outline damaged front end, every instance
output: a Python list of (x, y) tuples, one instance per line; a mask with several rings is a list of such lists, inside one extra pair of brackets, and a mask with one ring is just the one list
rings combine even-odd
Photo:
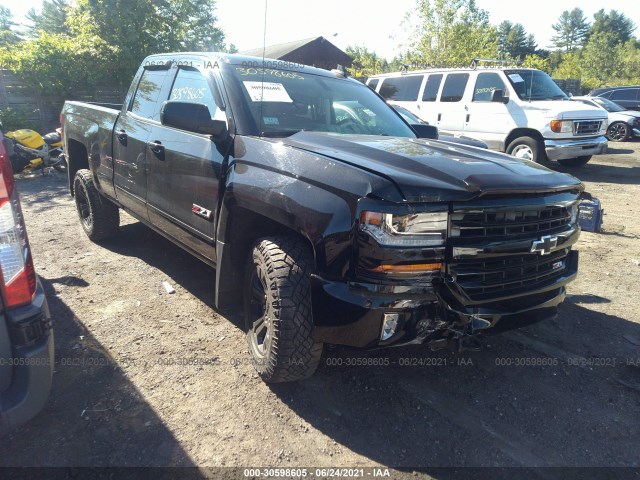
[(362, 202), (359, 214), (357, 249), (353, 268), (356, 281), (343, 282), (314, 277), (314, 310), (316, 321), (316, 340), (325, 342), (369, 348), (424, 344), (435, 350), (453, 345), (460, 347), (481, 333), (493, 333), (519, 327), (553, 316), (566, 294), (565, 286), (577, 275), (578, 253), (572, 250), (580, 231), (577, 222), (577, 192), (562, 192), (543, 195), (531, 195), (520, 198), (485, 198), (459, 204), (400, 206), (373, 207), (370, 201)]

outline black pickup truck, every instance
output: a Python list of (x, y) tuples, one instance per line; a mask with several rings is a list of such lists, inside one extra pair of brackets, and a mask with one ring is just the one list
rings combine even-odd
[[(372, 90), (343, 74), (274, 60), (214, 53), (152, 55), (143, 61), (121, 106), (66, 102), (62, 111), (64, 148), (68, 154), (69, 185), (85, 232), (94, 241), (103, 241), (118, 231), (120, 208), (216, 269), (215, 307), (243, 306), (249, 349), (258, 372), (266, 382), (292, 381), (310, 376), (317, 368), (324, 343), (370, 348), (422, 343), (433, 349), (459, 343), (480, 333), (507, 329), (554, 315), (577, 271), (578, 253), (571, 248), (578, 239), (577, 202), (584, 186), (574, 177), (546, 169), (538, 164), (477, 148), (433, 140), (434, 127), (409, 125)], [(358, 112), (359, 121), (336, 114), (346, 108)]]

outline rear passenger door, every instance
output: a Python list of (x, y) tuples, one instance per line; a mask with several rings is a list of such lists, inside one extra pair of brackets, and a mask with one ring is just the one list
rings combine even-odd
[(160, 99), (166, 95), (171, 82), (167, 82), (170, 70), (166, 69), (149, 68), (144, 70), (137, 85), (135, 94), (125, 113), (120, 115), (114, 128), (113, 136), (114, 182), (116, 197), (123, 207), (135, 215), (146, 220), (148, 219), (147, 210), (147, 141), (154, 125), (159, 125), (159, 117)]
[[(150, 134), (147, 153), (149, 173), (148, 194), (149, 216), (152, 223), (190, 249), (213, 260), (217, 205), (222, 164), (226, 152), (220, 152), (209, 135), (194, 133), (163, 125), (154, 125)], [(226, 120), (225, 112), (216, 104), (212, 90), (214, 86), (213, 77), (194, 68), (181, 66), (177, 70), (177, 74), (168, 96), (169, 100), (206, 104), (213, 119)]]
[(439, 128), (446, 131), (459, 132), (463, 131), (467, 113), (467, 107), (463, 101), (470, 74), (461, 72), (459, 73), (448, 73), (444, 79), (444, 83), (441, 90), (439, 102), (437, 102), (436, 117), (435, 125)]
[(443, 73), (434, 73), (428, 75), (422, 92), (421, 99), (417, 106), (416, 113), (422, 120), (427, 122), (432, 125), (437, 125), (439, 111), (436, 102), (443, 78)]

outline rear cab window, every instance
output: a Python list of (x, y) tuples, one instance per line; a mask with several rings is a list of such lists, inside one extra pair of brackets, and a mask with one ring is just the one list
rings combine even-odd
[(379, 82), (379, 79), (377, 78), (373, 78), (375, 79), (370, 79), (367, 84), (371, 89), (375, 91), (377, 86)]
[(381, 96), (387, 100), (398, 101), (417, 101), (419, 92), (424, 76), (422, 75), (410, 75), (406, 76), (385, 78), (383, 81), (379, 92)]

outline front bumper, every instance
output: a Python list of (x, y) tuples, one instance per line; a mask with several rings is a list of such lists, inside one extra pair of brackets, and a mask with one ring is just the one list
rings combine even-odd
[(544, 140), (546, 154), (549, 160), (554, 160), (569, 159), (584, 156), (598, 155), (606, 153), (608, 145), (606, 137), (600, 135), (600, 137), (576, 140)]
[(632, 128), (632, 136), (635, 137), (640, 137), (640, 128)]
[(42, 285), (38, 279), (35, 299), (32, 303), (4, 313), (2, 320), (6, 322), (13, 345), (13, 354), (11, 359), (1, 359), (4, 368), (11, 362), (13, 370), (12, 382), (8, 388), (0, 393), (0, 436), (24, 423), (41, 411), (45, 404), (51, 388), (54, 363), (54, 339), (50, 321), (50, 313)]
[[(460, 295), (456, 285), (445, 283), (415, 283), (395, 286), (352, 282), (333, 282), (314, 277), (314, 289), (315, 341), (363, 348), (371, 348), (425, 343), (433, 345), (440, 345), (463, 335), (473, 334), (480, 330), (488, 332), (506, 330), (542, 320), (555, 315), (557, 306), (565, 299), (567, 284), (576, 278), (578, 265), (578, 251), (571, 251), (566, 258), (566, 268), (562, 276), (523, 294), (502, 297), (497, 301), (480, 304), (465, 301)], [(380, 341), (384, 314), (397, 313), (399, 318), (398, 329), (387, 341)]]

